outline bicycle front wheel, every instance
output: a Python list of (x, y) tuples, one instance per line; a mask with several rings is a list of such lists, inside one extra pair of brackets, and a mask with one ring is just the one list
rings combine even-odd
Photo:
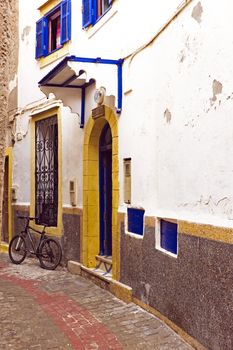
[(27, 252), (25, 239), (21, 236), (19, 235), (15, 235), (17, 236), (13, 237), (9, 245), (9, 256), (11, 261), (15, 264), (21, 264), (24, 260), (26, 256)]
[(54, 270), (59, 264), (61, 260), (62, 256), (62, 252), (60, 244), (52, 238), (48, 238), (41, 243), (39, 250), (39, 258), (40, 264), (42, 268), (50, 270)]

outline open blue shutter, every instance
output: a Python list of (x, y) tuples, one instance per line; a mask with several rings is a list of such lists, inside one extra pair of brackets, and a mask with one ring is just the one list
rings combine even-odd
[(66, 42), (71, 39), (71, 0), (63, 0), (61, 4), (61, 43), (62, 45)]
[(36, 58), (39, 58), (47, 55), (48, 53), (48, 19), (44, 17), (37, 21), (36, 24)]
[(44, 17), (43, 20), (43, 52), (44, 56), (48, 55), (49, 45), (48, 41), (49, 41), (48, 24), (49, 22), (47, 17)]
[(44, 55), (43, 46), (44, 45), (43, 40), (43, 18), (40, 19), (40, 20), (36, 22), (36, 58), (39, 58), (43, 56)]
[(85, 28), (92, 24), (92, 18), (93, 4), (93, 0), (82, 0), (82, 10), (83, 8), (82, 24), (83, 28)]

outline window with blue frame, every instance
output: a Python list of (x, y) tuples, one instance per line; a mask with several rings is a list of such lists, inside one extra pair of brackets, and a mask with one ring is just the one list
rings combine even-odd
[(111, 8), (113, 0), (82, 0), (83, 10), (83, 20), (82, 25), (83, 23), (83, 28), (87, 28), (88, 26), (93, 25)]
[(36, 24), (36, 58), (44, 57), (61, 48), (65, 43), (71, 39), (71, 0), (62, 0), (59, 4), (41, 18)]
[(177, 229), (177, 225), (176, 223), (164, 220), (161, 220), (160, 223), (160, 246), (165, 250), (174, 254), (177, 254), (177, 235), (178, 237)]
[(128, 226), (128, 232), (129, 232), (143, 236), (144, 222), (144, 215), (145, 211), (144, 209), (132, 208), (127, 208)]

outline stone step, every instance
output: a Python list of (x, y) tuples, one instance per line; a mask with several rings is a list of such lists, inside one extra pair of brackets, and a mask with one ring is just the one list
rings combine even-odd
[(77, 262), (73, 261), (68, 261), (68, 266), (67, 266), (69, 271), (74, 274), (80, 275), (90, 280), (97, 285), (102, 288), (109, 291), (117, 297), (128, 303), (133, 301), (132, 300), (132, 288), (120, 282), (113, 279), (111, 274), (107, 273), (102, 270), (94, 268), (89, 268)]
[(109, 291), (110, 289), (110, 282), (112, 279), (112, 275), (107, 273), (104, 271), (100, 269), (94, 268), (88, 268), (84, 266), (82, 266), (81, 269), (81, 274), (82, 276), (91, 280), (97, 285), (102, 288)]
[[(96, 270), (102, 270), (104, 274), (111, 274), (112, 268), (112, 257), (110, 256), (104, 256), (96, 255)], [(101, 271), (100, 272), (101, 274)]]

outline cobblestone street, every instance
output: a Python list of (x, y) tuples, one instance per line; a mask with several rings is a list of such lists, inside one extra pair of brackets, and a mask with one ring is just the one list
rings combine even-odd
[(10, 263), (7, 254), (0, 254), (0, 342), (0, 350), (14, 349), (12, 350), (81, 349), (90, 350), (99, 349), (103, 350), (112, 349), (140, 349), (187, 350), (192, 348), (187, 344), (175, 333), (155, 317), (133, 304), (126, 304), (82, 277), (72, 275), (64, 268), (60, 267), (55, 271), (42, 270), (36, 260), (28, 259), (21, 265), (14, 265)]

